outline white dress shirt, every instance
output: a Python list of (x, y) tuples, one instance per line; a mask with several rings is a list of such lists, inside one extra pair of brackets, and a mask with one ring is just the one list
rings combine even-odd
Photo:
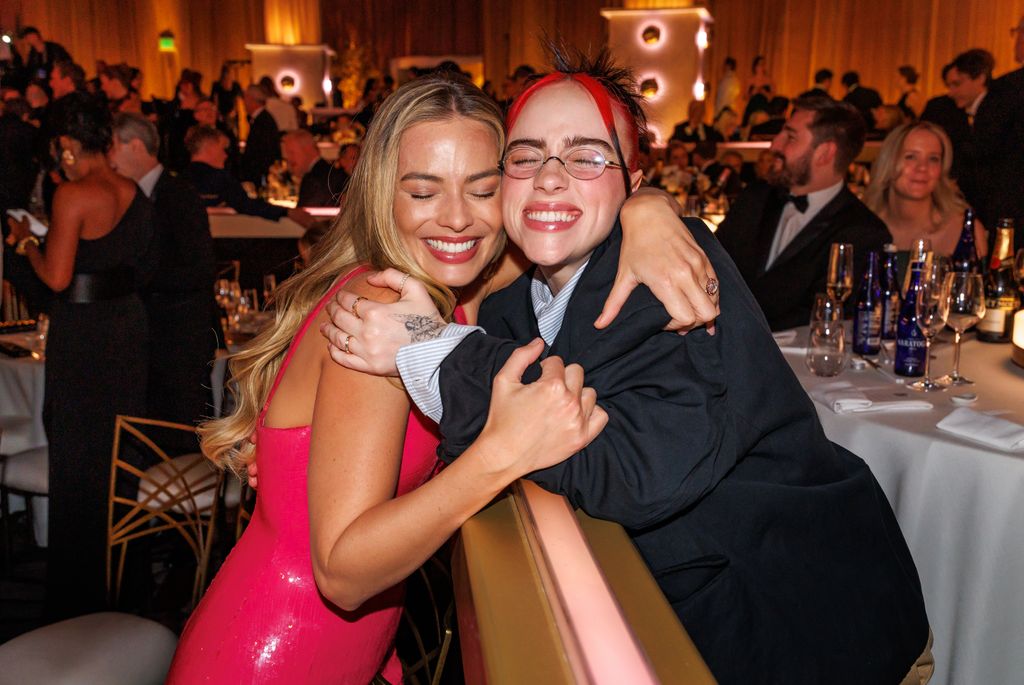
[(804, 212), (800, 212), (792, 202), (787, 202), (777, 225), (765, 269), (769, 269), (777, 258), (785, 249), (827, 204), (835, 198), (841, 190), (845, 181), (841, 180), (833, 186), (807, 194), (808, 206)]
[[(443, 415), (443, 408), (440, 390), (440, 367), (445, 358), (472, 332), (485, 330), (480, 327), (452, 323), (445, 327), (438, 338), (409, 344), (400, 348), (396, 357), (396, 363), (401, 377), (412, 400), (426, 416), (439, 423)], [(560, 330), (570, 298), (589, 260), (577, 271), (557, 295), (553, 294), (539, 270), (535, 271), (531, 285), (531, 297), (540, 335), (548, 347), (552, 345)]]
[(137, 184), (143, 192), (147, 198), (151, 198), (157, 183), (164, 169), (163, 164), (157, 163), (152, 169), (140, 178)]

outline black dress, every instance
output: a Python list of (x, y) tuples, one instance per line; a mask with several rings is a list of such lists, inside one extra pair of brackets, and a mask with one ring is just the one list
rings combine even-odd
[[(79, 239), (73, 285), (56, 296), (52, 306), (46, 355), (44, 419), (49, 446), (49, 551), (46, 612), (52, 620), (104, 609), (106, 602), (105, 567), (110, 470), (115, 414), (142, 415), (146, 407), (147, 329), (146, 311), (136, 289), (150, 269), (153, 217), (152, 206), (139, 189), (116, 227), (98, 239)], [(80, 285), (89, 278), (95, 279), (91, 294)]]

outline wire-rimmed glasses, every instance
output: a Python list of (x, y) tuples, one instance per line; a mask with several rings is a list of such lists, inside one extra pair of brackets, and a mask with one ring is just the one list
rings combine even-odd
[(501, 161), (499, 167), (503, 173), (511, 178), (524, 180), (534, 178), (549, 161), (557, 160), (571, 177), (581, 180), (593, 180), (601, 176), (607, 168), (622, 168), (622, 164), (607, 159), (601, 151), (589, 148), (577, 148), (570, 151), (564, 159), (555, 155), (545, 156), (539, 151), (532, 148), (516, 148), (509, 151)]

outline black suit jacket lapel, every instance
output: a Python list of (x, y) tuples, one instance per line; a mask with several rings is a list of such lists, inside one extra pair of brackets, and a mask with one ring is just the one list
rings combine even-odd
[(763, 275), (766, 270), (766, 265), (771, 248), (785, 204), (783, 193), (773, 190), (766, 195), (764, 209), (761, 213), (754, 254), (757, 255), (758, 261), (757, 265), (758, 275)]
[(844, 186), (836, 196), (820, 211), (813, 218), (778, 256), (771, 266), (773, 270), (783, 265), (797, 255), (806, 247), (818, 241), (827, 233), (835, 215), (845, 208), (853, 197), (852, 193)]

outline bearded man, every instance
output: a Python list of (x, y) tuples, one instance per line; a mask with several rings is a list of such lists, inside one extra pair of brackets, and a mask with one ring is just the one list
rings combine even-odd
[(750, 185), (738, 198), (716, 234), (738, 268), (761, 307), (773, 331), (807, 325), (815, 293), (825, 291), (829, 249), (834, 241), (854, 245), (855, 279), (864, 272), (870, 250), (880, 250), (892, 238), (885, 224), (845, 187), (846, 170), (862, 149), (867, 129), (861, 116), (853, 106), (818, 95), (795, 99), (792, 114), (769, 147), (774, 158), (767, 182)]

